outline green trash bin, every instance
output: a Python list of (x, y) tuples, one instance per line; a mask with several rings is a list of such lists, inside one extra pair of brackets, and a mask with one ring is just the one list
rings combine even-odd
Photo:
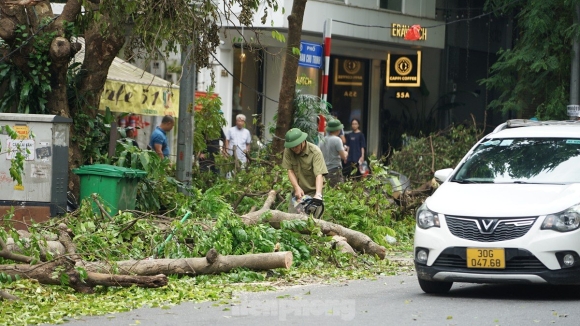
[[(92, 201), (91, 194), (96, 193), (102, 198), (103, 204), (109, 208), (112, 215), (116, 215), (119, 210), (135, 209), (137, 185), (141, 178), (145, 177), (147, 173), (142, 170), (128, 168), (105, 164), (96, 164), (83, 166), (77, 169), (73, 169), (73, 173), (79, 175), (80, 179), (80, 199), (90, 198)], [(97, 205), (93, 201), (93, 211), (99, 212)]]

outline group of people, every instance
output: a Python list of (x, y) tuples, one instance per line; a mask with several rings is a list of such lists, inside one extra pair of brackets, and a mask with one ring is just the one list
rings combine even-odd
[[(364, 161), (366, 146), (366, 139), (360, 129), (360, 122), (356, 118), (351, 121), (352, 132), (345, 135), (343, 125), (338, 119), (328, 121), (326, 128), (327, 135), (320, 141), (320, 147), (306, 141), (308, 134), (297, 128), (290, 129), (285, 136), (285, 149), (283, 155), (282, 167), (287, 170), (288, 176), (293, 188), (293, 194), (295, 201), (299, 201), (303, 196), (308, 195), (322, 201), (322, 191), (325, 177), (332, 187), (344, 181), (344, 177), (359, 174), (358, 168)], [(291, 205), (288, 210), (292, 211)]]
[(344, 133), (344, 126), (339, 120), (335, 119), (328, 122), (326, 128), (327, 135), (321, 141), (319, 145), (324, 157), (328, 170), (327, 179), (332, 186), (344, 180), (344, 177), (348, 177), (354, 174), (356, 176), (360, 175), (359, 169), (360, 165), (364, 162), (366, 146), (366, 140), (364, 135), (360, 130), (360, 123), (358, 119), (352, 119), (351, 124), (352, 132), (346, 135)]
[[(215, 165), (215, 158), (220, 152), (220, 140), (224, 142), (224, 154), (233, 155), (242, 164), (246, 163), (250, 150), (250, 146), (252, 139), (249, 130), (245, 128), (246, 116), (240, 113), (236, 117), (236, 125), (227, 130), (227, 134), (221, 131), (220, 139), (206, 139), (206, 149), (198, 154), (201, 170), (208, 170), (217, 173), (218, 171)], [(148, 149), (153, 150), (161, 159), (168, 158), (170, 154), (170, 150), (167, 137), (167, 133), (171, 131), (175, 124), (175, 119), (171, 116), (167, 115), (162, 118), (160, 125), (155, 128), (151, 135)], [(126, 137), (126, 141), (131, 142), (138, 147), (138, 145), (134, 138), (134, 131), (133, 127), (125, 127)]]
[[(357, 118), (351, 121), (352, 132), (345, 134), (343, 124), (337, 119), (328, 121), (326, 128), (327, 133), (318, 146), (307, 141), (308, 134), (297, 128), (290, 129), (285, 136), (285, 149), (283, 155), (282, 167), (287, 170), (288, 176), (293, 188), (293, 195), (296, 201), (307, 195), (322, 200), (322, 192), (325, 178), (332, 187), (344, 181), (344, 177), (360, 175), (359, 166), (364, 163), (366, 147), (366, 139), (360, 128), (360, 122)], [(207, 139), (207, 150), (198, 154), (201, 169), (217, 172), (215, 165), (215, 156), (220, 154), (220, 140), (224, 141), (224, 154), (232, 155), (244, 165), (249, 155), (252, 139), (249, 130), (245, 128), (246, 117), (239, 113), (236, 117), (236, 125), (228, 129), (226, 134), (222, 130), (220, 139)], [(167, 132), (171, 131), (175, 124), (173, 116), (165, 116), (152, 133), (148, 148), (155, 151), (161, 159), (169, 157), (169, 148), (167, 140)], [(131, 138), (132, 130), (127, 129), (127, 137)]]

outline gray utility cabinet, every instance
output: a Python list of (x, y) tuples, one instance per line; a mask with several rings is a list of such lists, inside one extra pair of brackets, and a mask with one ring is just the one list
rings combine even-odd
[[(69, 130), (72, 119), (51, 115), (18, 114), (0, 113), (0, 141), (2, 147), (0, 153), (0, 206), (33, 206), (50, 207), (50, 216), (64, 214), (67, 210), (67, 202)], [(21, 186), (11, 179), (9, 170), (12, 161), (19, 149), (25, 157), (23, 178)], [(13, 139), (7, 134), (6, 125), (18, 133), (18, 139)]]

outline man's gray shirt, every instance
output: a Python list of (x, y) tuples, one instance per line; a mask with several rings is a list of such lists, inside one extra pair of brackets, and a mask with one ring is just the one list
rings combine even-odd
[(340, 151), (344, 150), (342, 140), (337, 136), (325, 136), (320, 143), (320, 148), (322, 152), (326, 165), (327, 169), (329, 170), (341, 167), (341, 159), (339, 155)]

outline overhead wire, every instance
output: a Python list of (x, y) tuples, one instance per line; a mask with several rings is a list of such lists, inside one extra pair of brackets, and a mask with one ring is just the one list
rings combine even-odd
[[(429, 26), (421, 26), (424, 28), (434, 28), (443, 26), (453, 24), (460, 22), (473, 20), (482, 18), (492, 14), (516, 3), (523, 0), (513, 0), (513, 1), (497, 8), (489, 12), (483, 13), (477, 16), (458, 19), (451, 21)], [(391, 26), (375, 25), (371, 25), (361, 24), (343, 21), (342, 20), (332, 19), (332, 21), (348, 25), (360, 27), (374, 28), (391, 29)]]

